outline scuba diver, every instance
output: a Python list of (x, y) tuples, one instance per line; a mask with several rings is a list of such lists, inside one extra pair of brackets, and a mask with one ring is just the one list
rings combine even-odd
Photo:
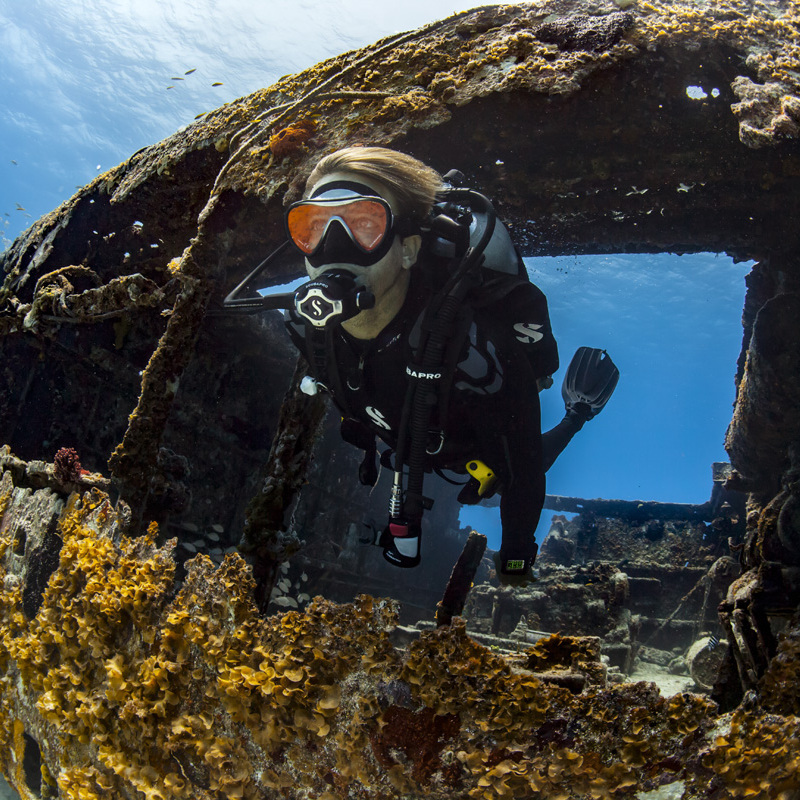
[[(457, 498), (461, 504), (474, 504), (499, 492), (502, 529), (501, 547), (494, 559), (501, 583), (525, 584), (538, 551), (534, 536), (545, 498), (545, 473), (582, 425), (602, 410), (616, 386), (619, 372), (605, 351), (581, 347), (575, 355), (562, 388), (567, 414), (555, 428), (542, 435), (538, 392), (551, 386), (560, 362), (543, 292), (531, 282), (508, 233), (483, 195), (460, 186), (464, 176), (454, 171), (444, 176), (407, 154), (379, 147), (348, 147), (321, 158), (307, 180), (304, 198), (288, 207), (285, 219), (290, 242), (303, 257), (310, 280), (291, 296), (284, 319), (292, 340), (305, 356), (311, 371), (300, 387), (309, 394), (327, 390), (342, 415), (341, 437), (366, 453), (358, 471), (361, 482), (372, 487), (378, 479), (376, 436), (390, 447), (379, 459), (394, 472), (387, 526), (373, 534), (387, 561), (403, 568), (419, 564), (423, 513), (433, 502), (423, 495), (424, 473), (449, 471), (468, 477)], [(226, 307), (248, 306), (236, 296), (265, 262), (226, 298)]]

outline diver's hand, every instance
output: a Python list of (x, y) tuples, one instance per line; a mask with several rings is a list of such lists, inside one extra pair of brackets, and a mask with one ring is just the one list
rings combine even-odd
[(499, 582), (505, 586), (526, 586), (536, 581), (532, 571), (532, 560), (528, 559), (509, 559), (503, 552), (495, 552), (492, 557)]

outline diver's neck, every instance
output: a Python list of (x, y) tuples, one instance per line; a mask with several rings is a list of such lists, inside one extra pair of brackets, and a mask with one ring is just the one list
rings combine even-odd
[(410, 276), (409, 270), (403, 269), (398, 275), (397, 279), (373, 308), (363, 311), (356, 316), (342, 323), (343, 329), (354, 338), (362, 340), (375, 339), (396, 316), (404, 304), (408, 291)]

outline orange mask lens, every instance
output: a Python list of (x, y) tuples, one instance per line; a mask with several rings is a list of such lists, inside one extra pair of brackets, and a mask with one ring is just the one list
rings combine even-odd
[(389, 216), (385, 205), (377, 200), (357, 198), (352, 200), (331, 202), (327, 201), (309, 201), (298, 204), (290, 209), (287, 216), (287, 228), (294, 243), (306, 254), (312, 254), (319, 245), (332, 219), (337, 219), (345, 225), (354, 241), (366, 252), (370, 252), (379, 246), (389, 229)]

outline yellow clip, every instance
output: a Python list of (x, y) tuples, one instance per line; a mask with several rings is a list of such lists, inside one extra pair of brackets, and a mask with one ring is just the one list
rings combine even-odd
[(472, 460), (466, 463), (466, 471), (479, 482), (478, 496), (483, 496), (486, 492), (490, 490), (496, 479), (494, 472), (484, 463), (478, 460)]

